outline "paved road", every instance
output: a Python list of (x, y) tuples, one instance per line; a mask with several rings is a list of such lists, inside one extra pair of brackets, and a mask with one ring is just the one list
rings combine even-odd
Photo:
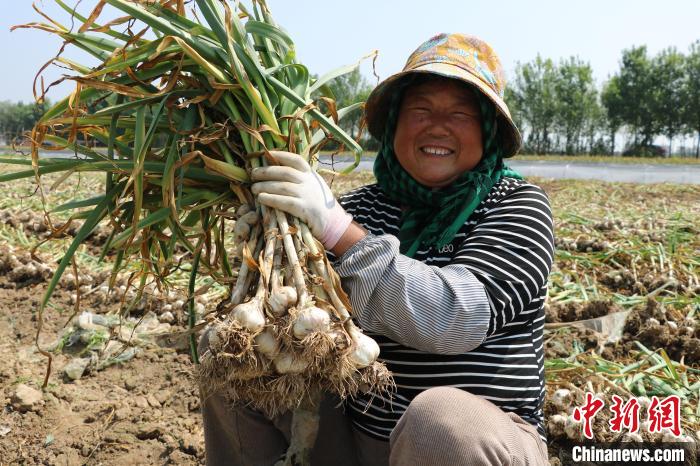
[[(623, 164), (605, 163), (574, 163), (543, 160), (539, 161), (521, 161), (516, 158), (508, 162), (511, 166), (525, 176), (535, 176), (558, 179), (593, 179), (609, 181), (647, 183), (660, 183), (664, 182), (682, 184), (700, 184), (700, 165)], [(339, 170), (348, 165), (352, 159), (348, 156), (336, 156), (335, 160), (334, 169)], [(359, 170), (372, 170), (373, 159), (369, 158), (360, 161)], [(61, 152), (50, 152), (41, 155), (51, 157), (70, 157), (71, 153)], [(323, 157), (321, 161), (323, 166), (329, 167), (330, 158)]]
[(557, 162), (551, 161), (514, 161), (509, 164), (525, 176), (536, 176), (559, 179), (595, 179), (609, 181), (647, 183), (660, 183), (664, 182), (680, 184), (700, 184), (700, 165), (620, 164), (606, 163), (602, 164)]
[[(534, 176), (558, 179), (593, 179), (609, 181), (647, 183), (657, 183), (700, 184), (700, 165), (621, 164), (605, 163), (575, 163), (541, 160), (543, 161), (518, 161), (517, 158), (508, 162), (510, 166), (518, 171), (524, 176)], [(336, 158), (336, 170), (348, 165), (349, 159)], [(359, 169), (372, 170), (372, 160), (362, 160)]]

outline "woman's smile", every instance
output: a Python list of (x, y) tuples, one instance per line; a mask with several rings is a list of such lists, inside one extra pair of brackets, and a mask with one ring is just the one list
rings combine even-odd
[(463, 173), (472, 169), (481, 161), (483, 151), (479, 104), (471, 88), (461, 82), (445, 78), (434, 78), (429, 81), (409, 87), (406, 91), (400, 108), (394, 140), (394, 151), (401, 166), (417, 181), (426, 187), (437, 188), (449, 185)]
[(440, 158), (454, 154), (454, 150), (438, 146), (424, 146), (419, 149), (427, 156), (431, 156)]

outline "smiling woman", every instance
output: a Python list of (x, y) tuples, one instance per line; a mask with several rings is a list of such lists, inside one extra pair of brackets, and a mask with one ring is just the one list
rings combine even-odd
[(417, 181), (427, 187), (438, 188), (449, 185), (463, 173), (474, 168), (481, 160), (483, 151), (481, 126), (480, 122), (481, 116), (479, 102), (471, 88), (461, 82), (431, 75), (423, 75), (406, 90), (400, 109), (394, 139), (394, 151), (401, 166)]
[[(280, 165), (255, 169), (250, 173), (259, 202), (302, 218), (332, 256), (360, 327), (379, 343), (380, 358), (393, 373), (397, 391), (388, 395), (360, 395), (346, 402), (344, 413), (330, 398), (322, 408), (319, 434), (312, 456), (312, 464), (361, 465), (408, 464), (547, 464), (542, 407), (544, 393), (542, 340), (547, 282), (553, 255), (552, 217), (546, 193), (507, 168), (503, 159), (519, 151), (520, 135), (503, 100), (504, 84), (500, 63), (492, 49), (477, 37), (443, 33), (424, 43), (410, 56), (404, 70), (380, 83), (367, 100), (366, 115), (369, 130), (381, 143), (373, 168), (378, 183), (361, 187), (335, 201), (326, 183), (299, 156), (284, 152), (273, 153)], [(290, 424), (283, 416), (270, 420), (242, 406), (228, 412), (214, 397), (203, 402), (207, 451), (218, 452), (220, 464), (262, 464), (284, 451)]]

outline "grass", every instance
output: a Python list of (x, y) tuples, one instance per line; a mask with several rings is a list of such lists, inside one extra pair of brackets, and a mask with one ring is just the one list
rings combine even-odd
[[(572, 279), (588, 277), (595, 282), (602, 297), (612, 296), (613, 300), (621, 301), (634, 296), (645, 297), (628, 288), (619, 289), (605, 285), (606, 279), (616, 272), (634, 275), (635, 281), (652, 285), (654, 280), (674, 278), (689, 290), (684, 293), (662, 292), (660, 298), (700, 305), (700, 300), (691, 290), (698, 286), (698, 272), (700, 265), (697, 253), (700, 248), (697, 225), (700, 220), (700, 186), (660, 184), (656, 185), (616, 184), (592, 181), (539, 181), (548, 193), (553, 207), (558, 245), (557, 256), (557, 272), (553, 276), (550, 297), (556, 297), (556, 292), (565, 288), (562, 277)], [(583, 301), (586, 297), (582, 290), (574, 295)]]

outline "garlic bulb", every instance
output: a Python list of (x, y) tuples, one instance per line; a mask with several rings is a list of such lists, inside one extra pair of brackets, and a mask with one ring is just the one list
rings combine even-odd
[(279, 344), (271, 329), (269, 327), (254, 337), (254, 344), (257, 350), (268, 358), (272, 360), (278, 355), (279, 351)]
[(675, 436), (669, 429), (664, 429), (662, 438), (661, 442), (668, 443), (674, 443), (672, 442), (681, 443), (692, 443), (696, 441), (690, 436), (682, 433), (678, 436)]
[(303, 309), (295, 319), (293, 326), (293, 333), (296, 338), (302, 339), (310, 334), (318, 331), (327, 332), (330, 328), (330, 315), (324, 310), (314, 306)]
[(243, 222), (251, 226), (257, 224), (260, 218), (259, 214), (255, 211), (250, 211), (241, 216), (238, 220), (238, 222)]
[(636, 399), (639, 404), (640, 408), (640, 410), (645, 411), (647, 411), (648, 408), (651, 404), (651, 399), (645, 396), (638, 396)]
[(222, 344), (222, 340), (220, 334), (220, 327), (217, 323), (217, 325), (213, 325), (207, 328), (205, 332), (205, 338), (208, 344), (207, 345), (208, 348), (212, 348), (219, 349)]
[(358, 329), (355, 327), (351, 327), (350, 331), (350, 335), (354, 343), (354, 347), (352, 351), (349, 355), (350, 360), (354, 363), (357, 368), (364, 368), (374, 363), (379, 355), (380, 350), (378, 344), (371, 338), (364, 334)]
[(560, 414), (555, 414), (547, 419), (547, 428), (550, 435), (557, 437), (564, 436), (565, 432), (565, 428), (567, 420), (567, 416)]
[(295, 288), (290, 286), (284, 286), (276, 289), (270, 294), (269, 302), (272, 314), (278, 317), (284, 315), (289, 307), (297, 303), (297, 293)]
[(256, 333), (262, 330), (266, 322), (264, 314), (262, 310), (262, 303), (260, 298), (255, 297), (247, 302), (237, 305), (232, 311), (231, 316), (238, 324), (252, 333)]
[(625, 434), (624, 434), (621, 440), (623, 442), (638, 442), (640, 443), (644, 441), (642, 436), (639, 433), (635, 432), (629, 432)]
[(238, 220), (235, 224), (234, 229), (234, 240), (236, 244), (241, 244), (249, 238), (250, 234), (250, 225), (242, 220)]
[(570, 406), (572, 401), (572, 398), (570, 390), (564, 388), (560, 388), (555, 391), (551, 399), (553, 404), (558, 410), (566, 412)]
[(309, 362), (302, 359), (296, 358), (290, 353), (280, 353), (273, 361), (276, 371), (281, 374), (298, 374), (304, 371), (309, 366)]
[(236, 213), (236, 217), (241, 217), (246, 214), (250, 212), (252, 209), (250, 205), (251, 204), (242, 204), (237, 208)]
[(569, 439), (576, 440), (581, 440), (583, 435), (583, 424), (574, 420), (573, 415), (568, 415), (566, 421), (564, 428), (566, 435)]

